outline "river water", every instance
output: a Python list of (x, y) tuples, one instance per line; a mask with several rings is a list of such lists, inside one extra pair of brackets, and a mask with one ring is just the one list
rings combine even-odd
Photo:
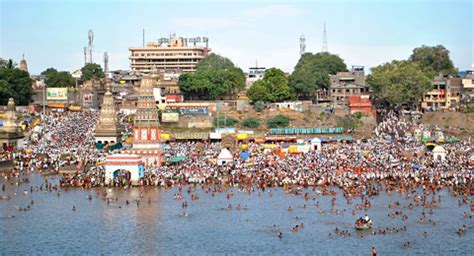
[[(400, 216), (393, 219), (386, 216), (395, 210), (386, 207), (389, 203), (404, 200), (398, 194), (382, 195), (371, 200), (372, 206), (367, 213), (372, 218), (375, 229), (406, 226), (408, 230), (384, 235), (371, 235), (369, 231), (355, 232), (352, 225), (357, 216), (351, 214), (354, 205), (350, 206), (339, 195), (334, 208), (346, 212), (342, 217), (329, 213), (331, 197), (324, 196), (318, 197), (314, 192), (310, 192), (325, 212), (320, 214), (313, 200), (305, 201), (304, 197), (286, 194), (280, 189), (274, 189), (271, 197), (267, 191), (260, 196), (258, 192), (251, 195), (236, 191), (234, 196), (228, 201), (225, 193), (217, 193), (214, 197), (198, 188), (199, 201), (190, 201), (190, 195), (184, 191), (185, 198), (181, 201), (173, 200), (177, 188), (167, 189), (150, 187), (145, 189), (135, 188), (127, 190), (112, 189), (111, 193), (120, 199), (116, 202), (107, 203), (92, 190), (72, 189), (62, 190), (59, 198), (55, 192), (38, 192), (22, 194), (32, 186), (39, 186), (45, 179), (41, 176), (33, 173), (30, 177), (30, 183), (17, 186), (6, 182), (6, 190), (1, 194), (13, 196), (10, 200), (0, 201), (0, 250), (2, 255), (22, 255), (26, 254), (45, 255), (57, 254), (78, 255), (116, 254), (175, 255), (214, 255), (218, 254), (267, 255), (275, 254), (292, 255), (369, 255), (371, 247), (375, 246), (380, 255), (417, 254), (442, 255), (466, 255), (474, 252), (474, 219), (463, 218), (463, 212), (471, 213), (468, 205), (458, 206), (458, 198), (451, 197), (446, 190), (441, 192), (442, 202), (432, 215), (426, 215), (437, 224), (418, 224), (421, 208), (401, 209), (410, 216), (407, 221), (402, 221)], [(352, 236), (343, 238), (334, 234), (335, 227), (349, 230)], [(458, 236), (455, 231), (465, 224), (467, 231), (464, 236)], [(304, 222), (304, 228), (295, 233), (291, 232), (291, 227)], [(34, 203), (29, 211), (18, 211), (18, 207), (27, 207), (32, 199)], [(237, 204), (249, 206), (249, 210), (236, 210)], [(181, 209), (182, 201), (189, 201), (188, 209)], [(232, 211), (223, 210), (230, 202), (234, 207)], [(139, 207), (134, 201), (143, 193)], [(411, 246), (403, 249), (402, 244), (409, 241)], [(282, 239), (277, 238), (280, 230), (283, 234)], [(291, 213), (287, 210), (289, 205), (294, 209)], [(86, 198), (92, 194), (92, 201)], [(428, 237), (422, 236), (426, 230)], [(0, 185), (5, 184), (2, 178)], [(77, 209), (74, 213), (73, 206)]]

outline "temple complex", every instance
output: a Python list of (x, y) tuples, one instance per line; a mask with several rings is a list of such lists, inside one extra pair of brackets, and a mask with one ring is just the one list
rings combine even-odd
[(7, 109), (5, 113), (5, 117), (3, 121), (3, 125), (0, 129), (0, 144), (4, 149), (9, 148), (15, 150), (19, 150), (22, 148), (24, 135), (22, 130), (20, 126), (18, 125), (17, 120), (18, 116), (16, 111), (14, 99), (13, 98), (9, 98)]
[(95, 141), (97, 145), (104, 145), (110, 143), (116, 143), (120, 141), (120, 129), (118, 125), (117, 114), (116, 115), (115, 104), (114, 99), (110, 89), (109, 83), (107, 83), (107, 88), (105, 92), (97, 125), (95, 129)]
[(142, 157), (143, 162), (148, 166), (159, 166), (161, 162), (160, 128), (159, 115), (153, 94), (153, 89), (155, 81), (156, 70), (151, 74), (146, 74), (141, 81), (139, 92), (139, 97), (137, 105), (138, 108), (134, 118), (133, 135), (134, 133), (133, 146), (130, 153), (136, 154)]

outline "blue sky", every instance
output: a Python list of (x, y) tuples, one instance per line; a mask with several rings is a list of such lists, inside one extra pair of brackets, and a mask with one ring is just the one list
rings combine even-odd
[(303, 33), (306, 38), (306, 51), (319, 52), (322, 48), (323, 25), (326, 21), (328, 46), (329, 51), (342, 57), (348, 66), (363, 65), (369, 68), (396, 59), (406, 59), (416, 46), (442, 44), (450, 50), (455, 66), (463, 70), (470, 68), (474, 62), (473, 17), (473, 5), (471, 0), (434, 0), (430, 1), (414, 0), (379, 0), (271, 1), (151, 1), (73, 0), (0, 0), (0, 57), (19, 61), (24, 52), (31, 72), (37, 74), (49, 67), (70, 71), (80, 68), (83, 63), (83, 48), (87, 43), (87, 33), (89, 29), (94, 29), (94, 59), (102, 65), (103, 52), (108, 51), (110, 69), (129, 69), (128, 47), (142, 45), (142, 29), (145, 28), (147, 41), (168, 36), (171, 32), (184, 37), (207, 36), (213, 52), (226, 56), (244, 70), (258, 62), (258, 66), (275, 67), (291, 72), (299, 57), (299, 38)]

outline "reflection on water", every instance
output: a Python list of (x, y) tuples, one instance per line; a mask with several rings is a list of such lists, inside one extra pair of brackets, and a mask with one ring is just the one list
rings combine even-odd
[[(181, 201), (174, 200), (173, 196), (177, 189), (166, 190), (159, 188), (134, 188), (126, 191), (115, 189), (101, 188), (94, 190), (68, 189), (58, 197), (55, 192), (42, 192), (22, 194), (32, 186), (39, 186), (44, 180), (40, 175), (31, 175), (32, 183), (13, 186), (7, 183), (5, 194), (12, 195), (12, 200), (0, 201), (0, 247), (2, 254), (138, 254), (293, 254), (368, 255), (371, 247), (375, 246), (380, 254), (470, 254), (473, 250), (473, 220), (464, 218), (462, 213), (470, 211), (467, 205), (458, 207), (456, 198), (452, 198), (446, 191), (441, 191), (442, 203), (431, 215), (426, 216), (437, 224), (418, 224), (421, 208), (400, 209), (410, 217), (407, 222), (402, 221), (400, 216), (393, 219), (386, 216), (395, 210), (385, 207), (392, 202), (399, 201), (403, 203), (405, 199), (394, 194), (390, 197), (384, 195), (371, 199), (372, 208), (367, 212), (374, 222), (375, 228), (407, 226), (407, 230), (391, 234), (373, 236), (368, 232), (355, 232), (352, 226), (356, 217), (351, 214), (353, 206), (349, 206), (339, 195), (334, 208), (344, 212), (344, 216), (337, 216), (329, 213), (332, 198), (315, 196), (315, 200), (305, 201), (303, 197), (284, 194), (281, 189), (275, 189), (271, 198), (267, 191), (259, 196), (258, 192), (250, 195), (239, 192), (228, 202), (225, 194), (217, 194), (213, 197), (198, 188), (199, 200), (191, 202), (190, 195), (184, 192), (185, 198)], [(335, 227), (349, 230), (352, 237), (344, 238), (334, 235)], [(464, 224), (468, 230), (464, 236), (458, 236), (455, 231)], [(291, 232), (291, 228), (304, 222), (304, 228), (296, 233)], [(117, 197), (118, 201), (110, 200), (108, 205), (102, 196), (105, 191), (110, 198)], [(18, 211), (19, 207), (27, 207), (34, 200), (30, 211)], [(249, 206), (249, 210), (236, 210), (237, 204)], [(315, 206), (316, 200), (325, 211), (322, 215)], [(400, 246), (409, 240), (412, 245), (406, 250)], [(183, 201), (189, 202), (188, 210), (180, 208)], [(234, 207), (233, 211), (223, 210), (230, 202)], [(277, 238), (279, 231), (283, 233), (282, 239)], [(287, 211), (289, 205), (294, 209), (291, 213)], [(428, 238), (422, 237), (426, 230)], [(86, 198), (92, 194), (92, 201)], [(142, 198), (137, 206), (137, 198)], [(74, 213), (73, 206), (77, 209)]]

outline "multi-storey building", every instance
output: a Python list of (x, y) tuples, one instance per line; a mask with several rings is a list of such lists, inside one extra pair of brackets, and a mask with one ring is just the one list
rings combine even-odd
[(369, 89), (365, 82), (365, 75), (363, 66), (353, 66), (351, 71), (347, 72), (339, 72), (335, 75), (330, 75), (330, 81), (329, 96), (331, 100), (335, 106), (346, 106), (348, 102), (348, 98), (351, 96), (356, 96), (365, 95), (369, 94)]
[(474, 64), (473, 66), (469, 72), (468, 70), (466, 75), (462, 80), (462, 100), (465, 102), (473, 102), (474, 100)]
[(196, 70), (196, 64), (202, 59), (207, 56), (211, 50), (208, 46), (208, 40), (205, 36), (202, 40), (206, 45), (197, 45), (196, 43), (201, 42), (201, 38), (187, 38), (177, 37), (173, 35), (169, 39), (165, 38), (160, 39), (158, 42), (149, 42), (146, 46), (129, 48), (131, 54), (129, 58), (131, 63), (131, 71), (144, 74), (149, 74), (153, 68), (160, 70), (175, 70), (179, 72), (190, 72)]
[(447, 109), (456, 103), (460, 101), (459, 95), (453, 95), (451, 89), (452, 85), (457, 91), (457, 80), (452, 78), (447, 78), (440, 74), (440, 75), (434, 77), (432, 83), (432, 90), (425, 94), (421, 106), (423, 108), (429, 110)]
[(250, 88), (253, 84), (255, 82), (259, 80), (263, 79), (266, 68), (264, 67), (258, 67), (257, 65), (254, 67), (250, 67), (248, 73), (246, 73), (246, 88)]

